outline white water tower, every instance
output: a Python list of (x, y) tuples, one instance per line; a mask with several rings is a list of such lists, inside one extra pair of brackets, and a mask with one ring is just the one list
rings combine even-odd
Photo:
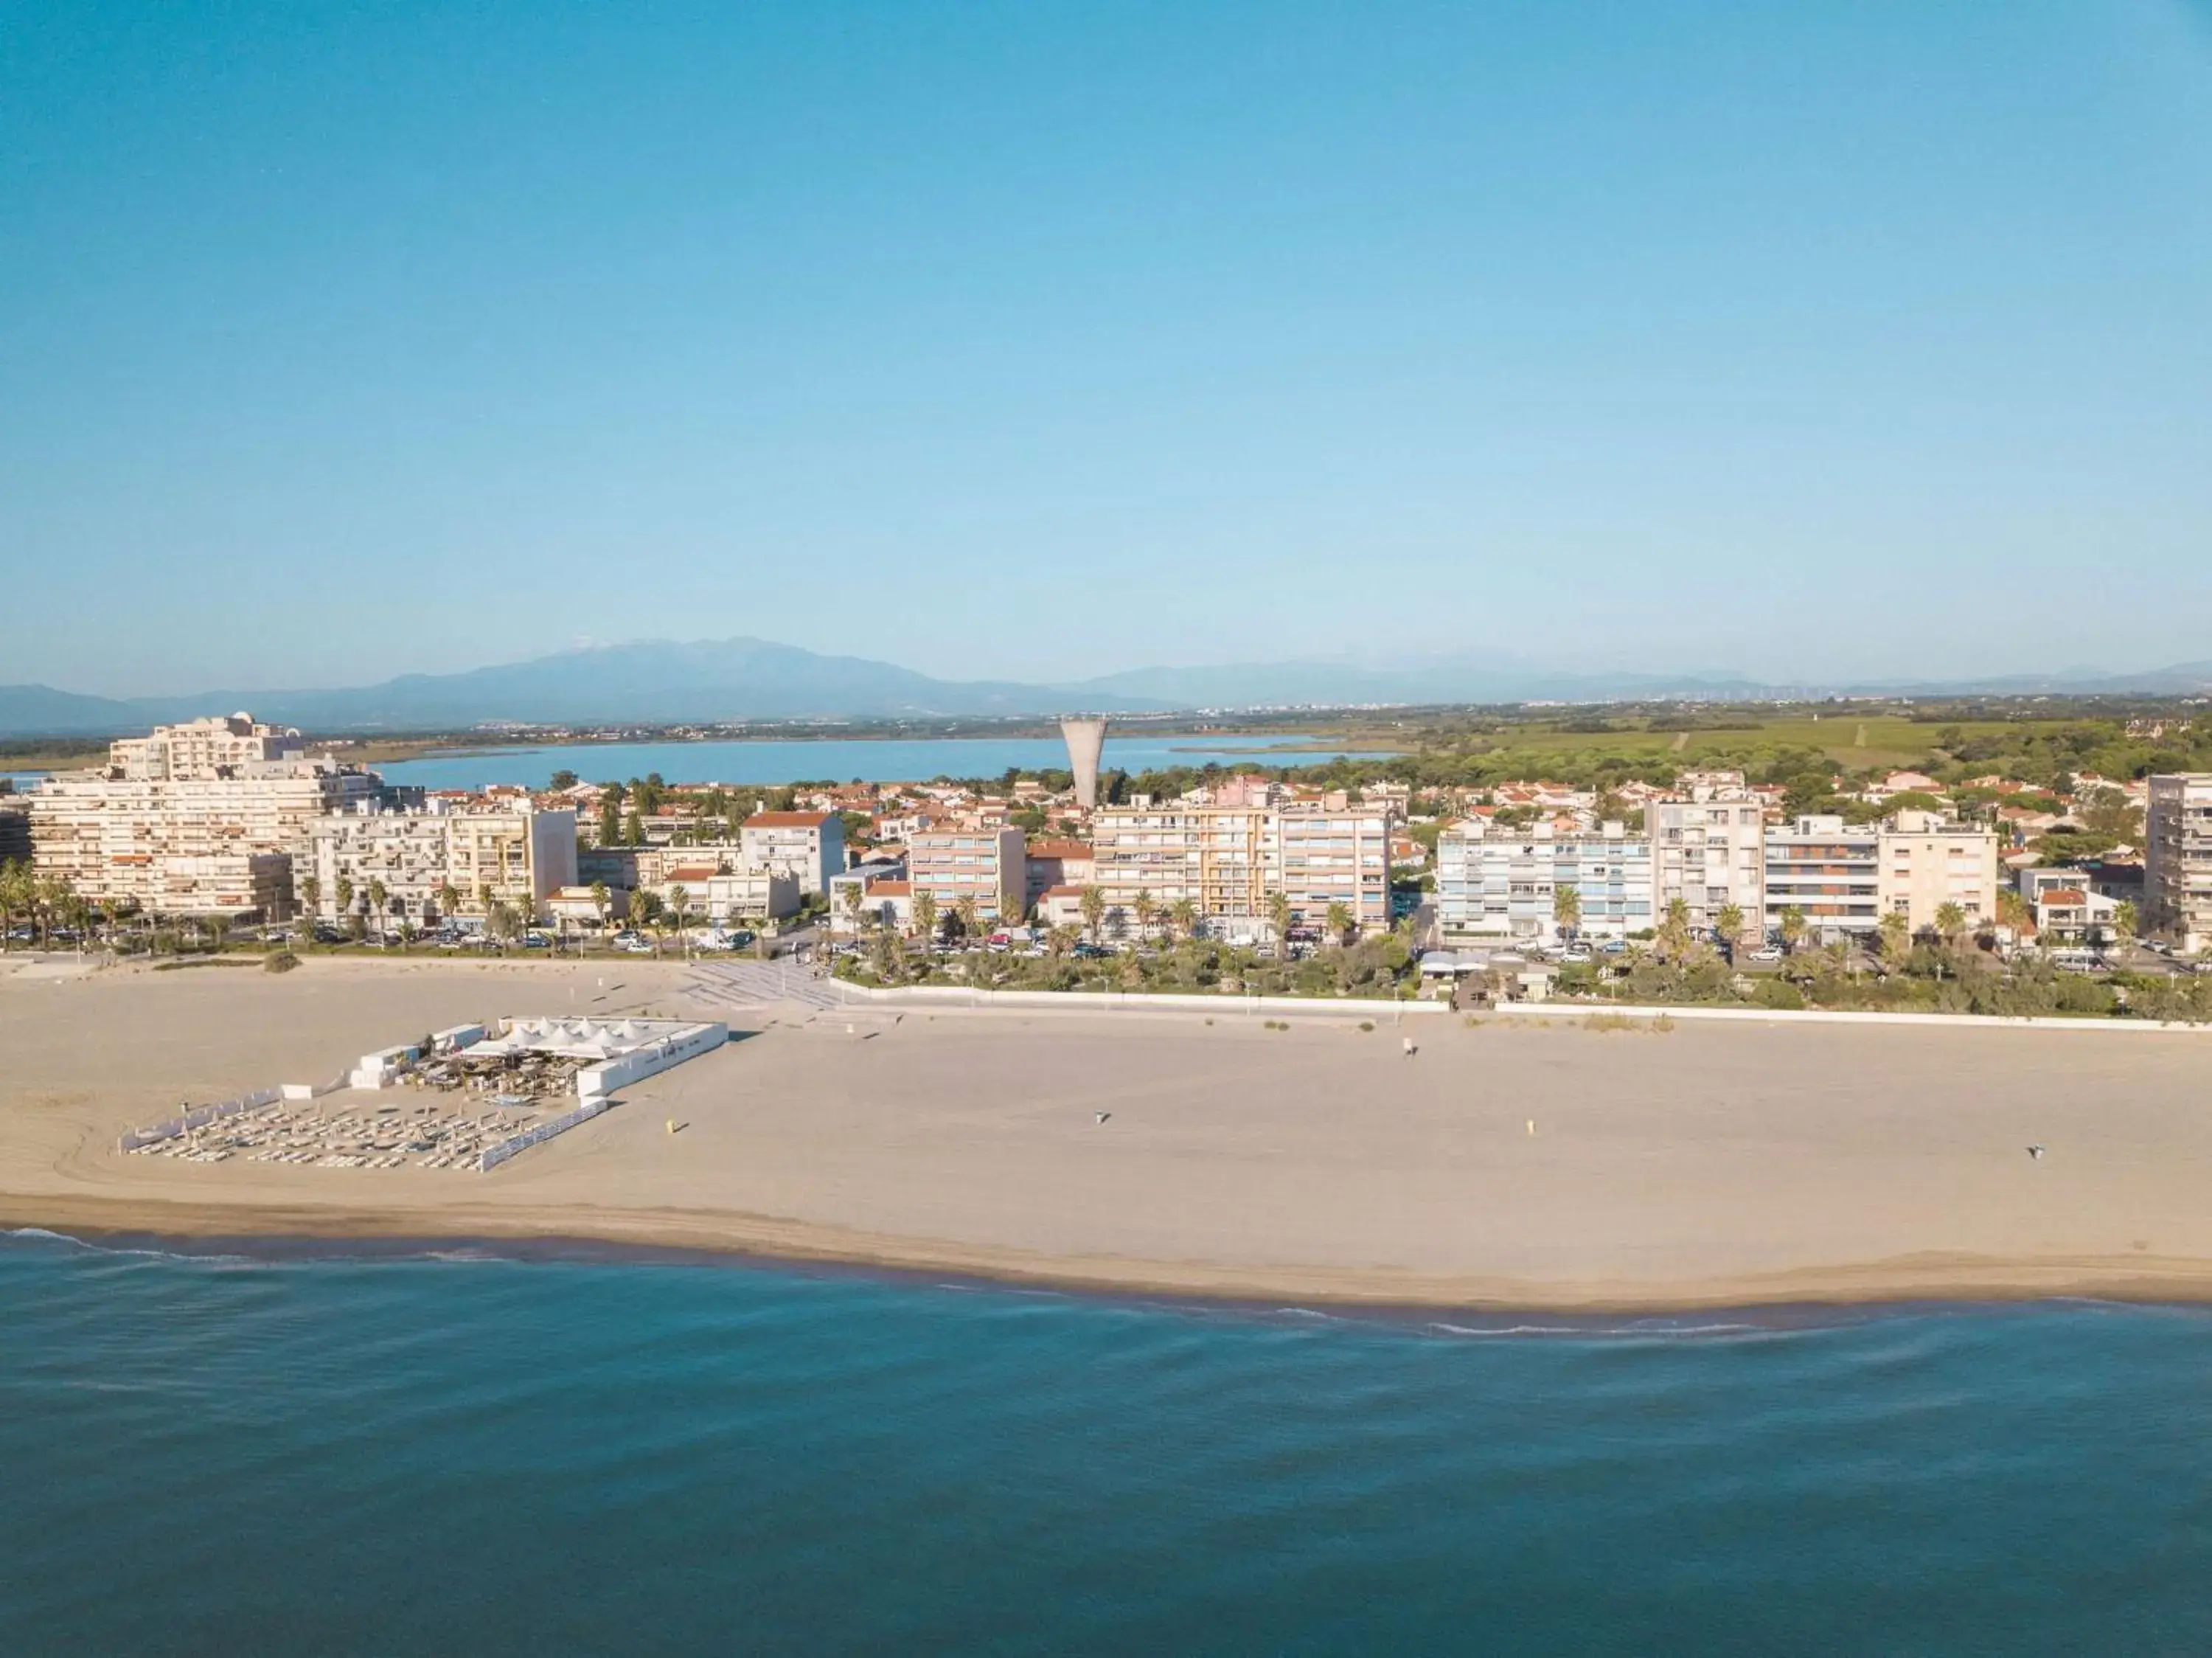
[(1062, 719), (1060, 724), (1068, 752), (1077, 800), (1086, 810), (1097, 805), (1098, 771), (1108, 722), (1102, 718), (1078, 719)]

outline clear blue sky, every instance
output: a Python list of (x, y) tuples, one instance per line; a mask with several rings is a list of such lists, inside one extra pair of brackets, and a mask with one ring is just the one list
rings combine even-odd
[(2212, 5), (2203, 0), (1557, 4), (855, 4), (81, 5), (0, 0), (0, 678), (113, 692), (347, 683), (623, 638), (757, 634), (956, 674), (1059, 677), (1139, 664), (1467, 649), (1555, 662), (1830, 675), (2212, 658)]

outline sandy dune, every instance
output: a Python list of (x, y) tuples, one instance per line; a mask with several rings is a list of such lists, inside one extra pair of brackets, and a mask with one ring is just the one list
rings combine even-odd
[(491, 1174), (191, 1165), (114, 1153), (116, 1133), (191, 1100), (333, 1074), (352, 1056), (435, 1026), (501, 1014), (630, 1008), (695, 1013), (681, 968), (315, 962), (283, 978), (231, 968), (0, 980), (0, 1223), (174, 1234), (571, 1237), (844, 1259), (1097, 1286), (1243, 1296), (1562, 1308), (2069, 1293), (2212, 1297), (2212, 1035), (2096, 1037), (2006, 1030), (1692, 1026), (1662, 1033), (1420, 1024), (1419, 1056), (1404, 1058), (1397, 1032), (1318, 1021), (1277, 1033), (1244, 1018), (905, 1014), (732, 1014), (747, 1039), (636, 1088), (622, 1108)]

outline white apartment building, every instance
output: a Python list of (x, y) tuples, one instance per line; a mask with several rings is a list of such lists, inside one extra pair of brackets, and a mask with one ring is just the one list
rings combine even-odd
[(1882, 884), (1880, 832), (1874, 826), (1848, 826), (1838, 814), (1812, 814), (1797, 817), (1791, 825), (1768, 829), (1765, 837), (1765, 925), (1771, 932), (1781, 930), (1785, 913), (1794, 907), (1803, 917), (1807, 936), (1816, 940), (1875, 931), (1882, 911)]
[(1717, 930), (1722, 912), (1732, 905), (1741, 915), (1747, 932), (1759, 928), (1765, 912), (1765, 837), (1763, 805), (1744, 788), (1741, 774), (1705, 773), (1686, 776), (1680, 786), (1686, 798), (1651, 802), (1646, 805), (1646, 820), (1652, 845), (1656, 911), (1662, 918), (1674, 900), (1683, 902), (1693, 929)]
[(2149, 778), (2142, 923), (2192, 954), (2212, 945), (2212, 772), (2156, 775)]
[(110, 745), (110, 768), (125, 779), (133, 781), (209, 780), (239, 776), (245, 766), (296, 758), (305, 753), (305, 743), (299, 730), (256, 722), (249, 713), (241, 712), (225, 717), (210, 717), (155, 728), (146, 737), (118, 740)]
[(1024, 915), (1026, 887), (1024, 837), (1018, 828), (972, 826), (941, 827), (911, 835), (907, 843), (908, 881), (912, 898), (928, 893), (940, 915), (952, 911), (964, 898), (974, 899), (979, 921), (1016, 922)]
[(1654, 928), (1656, 919), (1656, 892), (1652, 842), (1617, 822), (1604, 822), (1594, 834), (1558, 836), (1547, 823), (1516, 831), (1477, 818), (1449, 828), (1438, 838), (1436, 902), (1441, 929), (1448, 937), (1553, 946), (1570, 930), (1559, 920), (1560, 888), (1575, 891), (1580, 915), (1571, 930), (1583, 937), (1617, 939)]
[(453, 913), (482, 916), (490, 902), (516, 906), (535, 918), (554, 891), (578, 884), (575, 814), (569, 808), (538, 811), (525, 804), (477, 810), (441, 801), (422, 808), (401, 811), (352, 810), (326, 817), (311, 826), (311, 856), (317, 914), (326, 919), (339, 917), (342, 883), (353, 912), (368, 913), (372, 887), (380, 882), (386, 893), (383, 914), (389, 920), (423, 923), (447, 914), (441, 893), (450, 886), (457, 899)]
[(842, 819), (834, 813), (794, 812), (761, 812), (745, 820), (740, 828), (741, 862), (747, 866), (763, 866), (789, 874), (798, 881), (801, 895), (826, 894), (830, 877), (844, 869), (846, 861)]
[(1279, 806), (1164, 803), (1102, 808), (1092, 821), (1093, 880), (1107, 903), (1110, 930), (1125, 931), (1141, 893), (1164, 912), (1188, 899), (1212, 936), (1239, 942), (1272, 938), (1273, 900), (1279, 894), (1287, 901), (1292, 927), (1322, 929), (1332, 905), (1342, 904), (1364, 931), (1386, 930), (1389, 922), (1389, 849), (1392, 818), (1383, 807), (1330, 808), (1293, 802)]
[(797, 879), (786, 870), (757, 864), (731, 869), (709, 864), (669, 867), (657, 891), (664, 905), (674, 910), (680, 889), (684, 916), (723, 924), (735, 922), (773, 920), (797, 913), (802, 903)]
[(2000, 882), (1997, 838), (1994, 832), (1978, 826), (1958, 823), (1926, 810), (1900, 811), (1883, 825), (1878, 836), (1881, 912), (1904, 914), (1913, 934), (1933, 930), (1944, 905), (1955, 905), (1970, 927), (1994, 920)]

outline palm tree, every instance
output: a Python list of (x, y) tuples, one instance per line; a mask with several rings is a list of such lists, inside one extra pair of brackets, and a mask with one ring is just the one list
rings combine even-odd
[(1100, 931), (1106, 909), (1105, 899), (1102, 889), (1094, 884), (1082, 887), (1079, 898), (1079, 910), (1094, 946), (1101, 942)]
[(355, 894), (354, 884), (349, 877), (342, 875), (337, 880), (334, 894), (338, 917), (343, 919), (351, 914)]
[(1553, 917), (1559, 933), (1571, 939), (1578, 930), (1582, 917), (1582, 901), (1578, 887), (1570, 882), (1555, 883), (1553, 905)]
[(1947, 944), (1954, 944), (1966, 930), (1966, 919), (1963, 908), (1954, 902), (1948, 901), (1937, 907), (1935, 917), (1936, 930)]
[(600, 931), (603, 935), (606, 927), (611, 904), (611, 890), (604, 881), (592, 883), (590, 891)]
[(974, 943), (978, 931), (977, 900), (973, 894), (964, 894), (956, 902), (955, 913), (960, 925), (963, 949)]
[(1187, 941), (1196, 937), (1197, 906), (1194, 901), (1187, 895), (1174, 900), (1170, 911), (1175, 930)]
[(27, 913), (30, 907), (28, 894), (31, 866), (22, 862), (0, 863), (0, 951), (12, 948), (11, 934), (15, 916)]
[(441, 921), (451, 920), (459, 910), (462, 894), (449, 879), (441, 884), (436, 894)]
[(1133, 899), (1133, 906), (1140, 940), (1148, 937), (1158, 916), (1158, 906), (1148, 889), (1140, 888)]
[(1744, 913), (1740, 906), (1732, 903), (1723, 905), (1715, 917), (1716, 927), (1728, 952), (1729, 960), (1733, 964), (1735, 950), (1741, 943), (1746, 923)]
[(2139, 911), (2134, 901), (2124, 900), (2118, 904), (2109, 929), (2115, 941), (2124, 945), (2136, 936), (2139, 930)]
[(1893, 967), (1900, 964), (1910, 948), (1909, 921), (1904, 913), (1893, 911), (1881, 916), (1878, 923), (1881, 954), (1885, 962)]
[(927, 888), (913, 894), (912, 912), (914, 925), (926, 945), (933, 942), (938, 913), (937, 901), (933, 892)]
[(386, 937), (385, 922), (387, 912), (388, 889), (380, 878), (373, 877), (369, 884), (368, 896), (372, 913), (376, 917), (377, 936), (380, 944)]
[(855, 878), (845, 888), (845, 907), (857, 938), (864, 931), (866, 899), (864, 886), (864, 878)]
[(1269, 901), (1269, 917), (1274, 930), (1277, 960), (1287, 960), (1289, 942), (1288, 936), (1291, 917), (1291, 907), (1286, 894), (1279, 891), (1271, 895)]
[(1330, 904), (1327, 908), (1326, 924), (1340, 946), (1343, 946), (1354, 927), (1354, 918), (1350, 907), (1340, 900)]
[(1801, 906), (1792, 905), (1785, 907), (1781, 913), (1779, 929), (1785, 950), (1794, 954), (1797, 945), (1803, 938), (1806, 930), (1806, 917)]
[(1663, 920), (1657, 931), (1656, 942), (1662, 954), (1671, 962), (1679, 962), (1687, 954), (1691, 940), (1688, 909), (1686, 900), (1677, 898), (1668, 901)]
[(321, 883), (317, 876), (310, 875), (304, 877), (299, 884), (310, 924), (319, 916), (319, 903)]

